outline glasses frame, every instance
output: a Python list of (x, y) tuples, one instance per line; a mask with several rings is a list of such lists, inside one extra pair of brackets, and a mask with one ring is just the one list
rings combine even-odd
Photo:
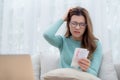
[(83, 28), (82, 29), (86, 28), (87, 24), (82, 22), (79, 23), (74, 21), (71, 21), (70, 24), (71, 27), (76, 28), (79, 24), (79, 28)]

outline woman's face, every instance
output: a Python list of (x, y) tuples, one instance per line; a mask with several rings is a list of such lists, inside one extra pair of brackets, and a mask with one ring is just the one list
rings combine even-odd
[(85, 19), (84, 16), (80, 15), (81, 16), (73, 15), (71, 18), (71, 20), (69, 24), (71, 35), (72, 33), (72, 38), (76, 40), (81, 40), (82, 38), (83, 33), (84, 34), (86, 27)]

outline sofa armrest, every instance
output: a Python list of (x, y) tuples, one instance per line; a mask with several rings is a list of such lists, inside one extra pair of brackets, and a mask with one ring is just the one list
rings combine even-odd
[(115, 68), (117, 73), (118, 79), (119, 80), (120, 80), (120, 64), (115, 64)]

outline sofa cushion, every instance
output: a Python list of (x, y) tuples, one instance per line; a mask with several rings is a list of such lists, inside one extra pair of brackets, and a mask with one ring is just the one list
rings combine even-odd
[(120, 80), (120, 63), (118, 64), (119, 63), (115, 64), (115, 68), (117, 73), (118, 79), (119, 80)]
[(42, 77), (44, 77), (44, 80), (100, 80), (100, 79), (93, 75), (85, 72), (81, 72), (77, 70), (69, 68), (60, 68), (62, 69), (57, 69), (49, 72), (43, 75)]
[(99, 77), (103, 80), (118, 80), (117, 76), (113, 62), (112, 58), (112, 54), (111, 51), (109, 51), (103, 54), (103, 56), (102, 63), (100, 68)]
[[(60, 56), (58, 50), (52, 47), (51, 48), (41, 53), (40, 58), (41, 56), (40, 60), (41, 58), (41, 74), (42, 76), (45, 72), (46, 73), (51, 70), (59, 68), (59, 58)], [(40, 79), (42, 80), (42, 78)]]

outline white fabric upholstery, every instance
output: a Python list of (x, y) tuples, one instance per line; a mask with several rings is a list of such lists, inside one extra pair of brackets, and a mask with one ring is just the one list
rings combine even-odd
[[(41, 73), (39, 74), (43, 75), (43, 74), (48, 72), (49, 71), (59, 68), (59, 60), (60, 56), (58, 50), (53, 50), (55, 49), (51, 47), (51, 48), (47, 50), (42, 53), (41, 53), (40, 57), (41, 55)], [(42, 78), (41, 77), (41, 79), (42, 79)]]
[(36, 54), (34, 55), (33, 55), (31, 59), (32, 59), (32, 61), (34, 73), (35, 80), (41, 80), (39, 79), (40, 73), (40, 54)]
[(101, 66), (99, 74), (99, 77), (103, 80), (118, 80), (115, 68), (113, 62), (112, 58), (112, 54), (111, 51), (109, 51), (104, 54), (103, 55), (102, 63)]
[(115, 64), (115, 68), (117, 73), (118, 79), (119, 80), (120, 80), (120, 63), (118, 64), (119, 63)]

